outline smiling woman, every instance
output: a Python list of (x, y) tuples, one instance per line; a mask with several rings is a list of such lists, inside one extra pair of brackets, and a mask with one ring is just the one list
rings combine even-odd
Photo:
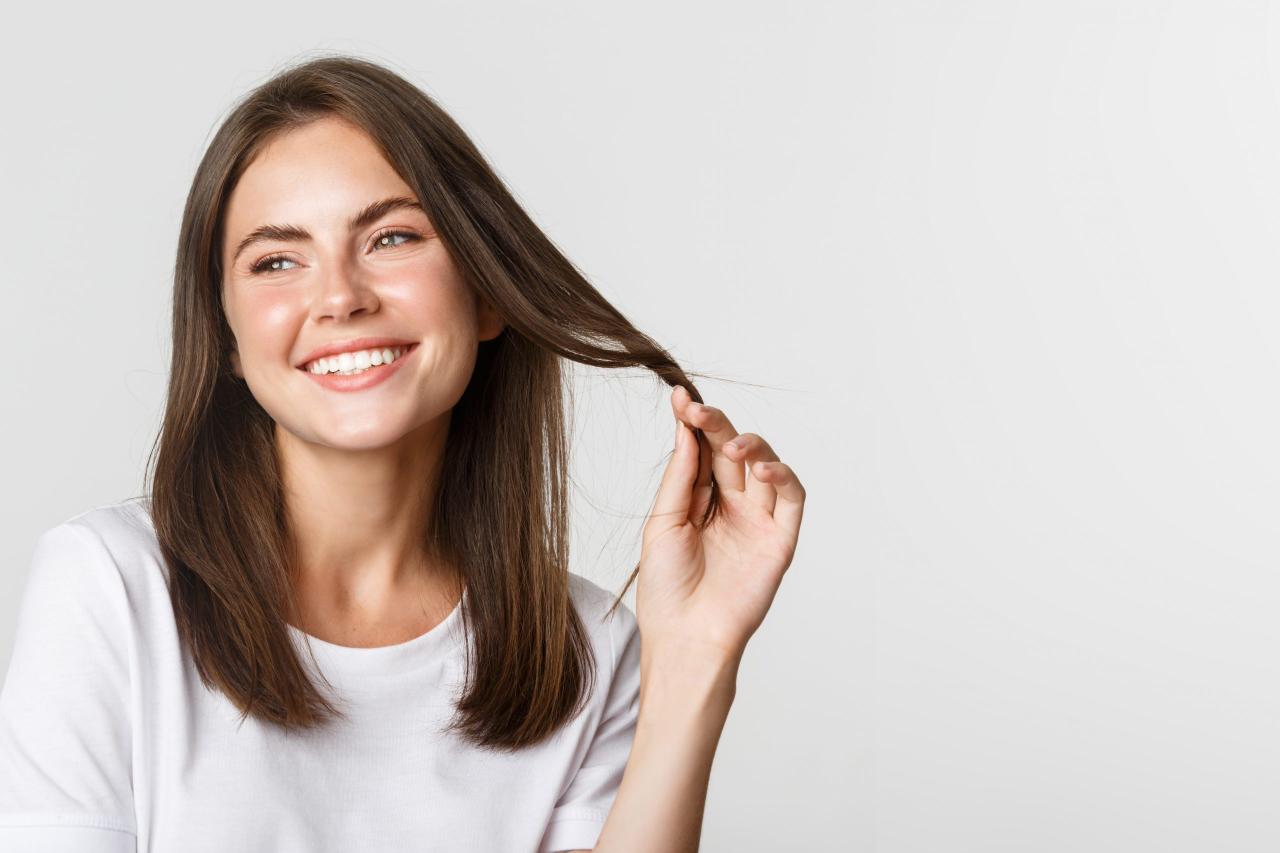
[[(338, 55), (284, 70), (246, 96), (220, 127), (196, 171), (184, 210), (174, 282), (172, 360), (164, 419), (150, 463), (150, 494), (81, 513), (43, 534), (37, 546), (0, 707), (0, 849), (107, 851), (623, 851), (696, 849), (709, 769), (747, 640), (762, 621), (794, 552), (805, 492), (761, 436), (738, 433), (722, 411), (702, 405), (693, 384), (668, 353), (607, 302), (523, 212), (457, 124), (422, 91), (378, 64)], [(673, 388), (674, 449), (644, 532), (635, 609), (567, 567), (566, 361), (608, 368), (643, 366)]]

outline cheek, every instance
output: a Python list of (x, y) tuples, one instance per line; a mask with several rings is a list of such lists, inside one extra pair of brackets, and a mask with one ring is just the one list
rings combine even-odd
[(383, 278), (379, 283), (379, 292), (383, 297), (384, 307), (391, 303), (424, 334), (470, 329), (475, 323), (475, 303), (470, 291), (456, 271), (448, 256), (441, 250), (422, 257), (419, 261)]
[(417, 294), (398, 304), (402, 313), (413, 325), (413, 330), (424, 336), (435, 336), (446, 338), (473, 336), (474, 315), (468, 303), (453, 296), (440, 291), (428, 291)]
[(428, 331), (419, 347), (415, 381), (417, 392), (416, 399), (407, 403), (433, 417), (452, 408), (461, 398), (474, 374), (477, 351), (476, 338), (471, 335)]
[(288, 351), (292, 338), (292, 329), (296, 327), (300, 308), (296, 297), (292, 297), (283, 290), (270, 291), (264, 289), (251, 297), (240, 300), (235, 312), (236, 320), (232, 327), (236, 335), (238, 349), (245, 355), (255, 355), (275, 358)]

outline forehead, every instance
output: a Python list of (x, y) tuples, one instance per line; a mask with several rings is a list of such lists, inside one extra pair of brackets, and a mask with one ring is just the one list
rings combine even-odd
[(415, 195), (363, 130), (341, 119), (326, 118), (283, 132), (268, 142), (242, 173), (226, 205), (224, 250), (243, 234), (263, 224), (285, 222), (322, 230), (343, 225), (352, 213), (376, 199), (394, 195)]

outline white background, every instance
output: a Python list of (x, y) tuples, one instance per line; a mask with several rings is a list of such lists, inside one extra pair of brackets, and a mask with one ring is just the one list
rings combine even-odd
[[(702, 840), (704, 851), (1260, 851), (1280, 848), (1280, 602), (1277, 234), (1280, 229), (1279, 7), (1242, 2), (601, 3), (219, 4), (132, 12), (117, 5), (10, 12), (0, 43), (0, 297), (1, 406), (0, 661), (5, 659), (35, 536), (72, 514), (140, 492), (143, 460), (159, 423), (168, 359), (169, 286), (181, 209), (197, 159), (231, 102), (286, 62), (323, 49), (380, 60), (421, 86), (460, 121), (545, 231), (634, 323), (669, 347), (687, 369), (736, 380), (699, 382), (707, 401), (771, 442), (810, 494), (797, 558), (747, 656), (713, 771)], [(664, 388), (642, 375), (583, 373), (576, 417), (574, 569), (617, 591), (638, 554), (639, 529), (668, 451), (672, 426)]]

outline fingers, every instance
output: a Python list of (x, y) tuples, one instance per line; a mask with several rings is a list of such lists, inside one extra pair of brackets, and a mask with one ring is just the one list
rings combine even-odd
[(693, 401), (688, 392), (683, 386), (676, 386), (672, 396), (672, 403), (677, 417), (692, 427), (702, 430), (710, 448), (710, 466), (716, 480), (723, 489), (731, 488), (741, 491), (745, 488), (743, 467), (740, 460), (730, 459), (723, 451), (723, 445), (738, 434), (727, 417), (721, 410)]
[(685, 524), (690, 515), (694, 481), (698, 470), (697, 450), (692, 431), (677, 419), (675, 426), (675, 448), (661, 479), (652, 511), (644, 526), (642, 537), (646, 545), (654, 538), (666, 530)]
[(753, 469), (753, 474), (773, 487), (777, 494), (777, 501), (773, 514), (775, 521), (789, 533), (793, 542), (797, 539), (802, 518), (806, 492), (790, 466), (778, 461), (759, 462)]
[[(697, 450), (698, 472), (693, 487), (693, 497), (690, 512), (690, 518), (699, 518), (705, 513), (710, 501), (712, 486), (712, 454), (708, 438), (699, 430), (690, 430), (690, 435), (696, 439), (694, 446)], [(671, 397), (672, 412), (677, 420), (688, 425), (688, 420), (682, 417), (683, 408), (692, 399), (684, 386), (676, 386)]]
[(728, 457), (737, 463), (746, 462), (748, 476), (745, 489), (747, 497), (771, 514), (774, 512), (777, 494), (776, 488), (771, 484), (760, 479), (759, 471), (763, 469), (763, 463), (778, 461), (778, 456), (769, 443), (756, 433), (742, 433), (725, 445), (724, 451)]
[[(775, 521), (795, 540), (798, 536), (806, 494), (805, 489), (791, 467), (781, 461), (769, 443), (756, 433), (738, 434), (727, 417), (721, 410), (695, 402), (683, 386), (676, 386), (672, 395), (672, 405), (678, 419), (701, 429), (710, 448), (709, 454), (705, 445), (699, 456), (699, 471), (694, 487), (693, 512), (701, 512), (709, 495), (709, 484), (706, 480), (709, 456), (711, 469), (722, 489), (735, 488), (745, 492), (750, 499), (771, 513)], [(751, 475), (749, 482), (744, 473), (743, 462)]]

